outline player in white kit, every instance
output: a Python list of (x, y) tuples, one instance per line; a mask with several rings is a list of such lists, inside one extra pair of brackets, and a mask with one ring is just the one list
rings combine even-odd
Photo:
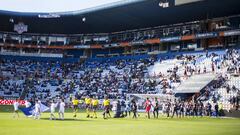
[(40, 109), (40, 102), (39, 104), (38, 100), (36, 100), (35, 106), (34, 119), (40, 119), (41, 110)]
[(62, 99), (60, 104), (59, 107), (59, 118), (62, 120), (64, 120), (64, 116), (65, 106), (64, 99)]
[(56, 118), (54, 114), (55, 113), (55, 109), (57, 106), (57, 104), (53, 102), (55, 101), (53, 100), (50, 107), (50, 120), (54, 119), (55, 121)]
[(14, 112), (13, 117), (14, 119), (16, 115), (17, 115), (19, 119), (18, 108), (19, 110), (19, 105), (18, 100), (16, 100), (13, 105), (14, 107)]

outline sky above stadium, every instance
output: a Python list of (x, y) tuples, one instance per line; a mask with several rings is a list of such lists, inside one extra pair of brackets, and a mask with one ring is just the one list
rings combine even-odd
[[(58, 12), (75, 11), (80, 10), (97, 7), (100, 6), (113, 3), (116, 2), (123, 1), (125, 0), (0, 0), (0, 10), (12, 11), (21, 12), (32, 12), (45, 13)], [(128, 1), (130, 0), (126, 0), (124, 1)]]

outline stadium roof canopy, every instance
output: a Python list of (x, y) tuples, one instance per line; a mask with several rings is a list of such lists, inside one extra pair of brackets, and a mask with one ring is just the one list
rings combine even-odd
[(111, 7), (116, 6), (142, 1), (143, 0), (69, 0), (23, 0), (1, 0), (0, 3), (0, 10), (18, 12), (23, 14), (26, 13), (52, 13), (65, 14), (82, 13), (83, 11), (87, 12), (88, 11), (94, 11), (97, 9), (102, 9)]
[[(80, 6), (75, 6), (77, 1), (84, 1), (82, 0), (67, 0), (69, 4), (65, 4), (66, 8), (60, 8), (58, 4), (55, 4), (49, 1), (57, 1), (55, 0), (39, 0), (37, 3), (38, 7), (27, 10), (24, 6), (36, 7), (30, 2), (24, 2), (27, 1), (37, 1), (35, 0), (26, 0), (17, 7), (11, 7), (11, 2), (18, 1), (21, 0), (0, 0), (0, 31), (7, 31), (12, 32), (15, 24), (22, 22), (28, 26), (28, 32), (31, 33), (72, 34), (102, 33), (116, 32), (120, 31), (151, 27), (173, 24), (208, 19), (219, 17), (235, 15), (240, 14), (240, 0), (89, 0), (84, 4), (88, 7)], [(159, 6), (159, 2), (165, 2), (169, 2), (169, 7), (165, 8)], [(40, 2), (46, 2), (46, 1), (50, 2), (46, 5)], [(94, 3), (94, 1), (101, 1), (104, 3)], [(2, 6), (4, 1), (9, 5)], [(66, 1), (64, 0), (56, 0), (59, 1)]]

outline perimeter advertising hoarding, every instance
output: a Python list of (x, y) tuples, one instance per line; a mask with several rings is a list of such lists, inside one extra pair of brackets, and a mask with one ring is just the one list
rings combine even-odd
[[(13, 103), (17, 100), (0, 100), (0, 105), (13, 105)], [(26, 101), (24, 100), (20, 100), (18, 101), (20, 105), (24, 105)]]

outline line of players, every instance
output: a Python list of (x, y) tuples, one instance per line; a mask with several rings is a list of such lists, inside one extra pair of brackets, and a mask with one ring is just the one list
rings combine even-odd
[[(84, 101), (85, 102), (86, 114), (87, 114), (86, 117), (89, 118), (97, 118), (97, 110), (99, 107), (99, 100), (96, 98), (95, 97), (91, 98), (88, 96), (87, 96)], [(110, 101), (106, 95), (103, 101), (103, 104), (102, 105), (104, 109), (103, 114), (103, 118), (106, 119), (109, 117), (111, 117), (110, 110)], [(74, 113), (73, 117), (76, 117), (77, 116), (79, 101), (79, 100), (75, 98), (73, 99), (72, 100), (73, 113)]]
[[(162, 110), (166, 113), (167, 117), (173, 117), (176, 115), (177, 117), (192, 116), (212, 116), (213, 111), (215, 114), (215, 116), (219, 116), (221, 112), (219, 112), (223, 109), (221, 103), (220, 105), (216, 104), (213, 106), (214, 110), (212, 110), (212, 106), (209, 102), (208, 104), (204, 106), (202, 102), (188, 103), (190, 102), (182, 102), (175, 100), (176, 101), (172, 102), (169, 100), (164, 106)], [(123, 103), (117, 102), (115, 107), (113, 107), (116, 113), (115, 113), (114, 117), (124, 117), (128, 115), (130, 116), (130, 115), (132, 111), (133, 115), (132, 118), (136, 118), (139, 116), (138, 111), (138, 105), (136, 101), (137, 100), (132, 99), (130, 103), (126, 102)], [(97, 110), (100, 106), (99, 105), (99, 101), (96, 97), (91, 98), (87, 96), (84, 101), (85, 106), (86, 110), (86, 117), (89, 118), (97, 118)], [(152, 112), (154, 118), (158, 118), (159, 117), (159, 113), (160, 105), (158, 99), (156, 98), (152, 101), (148, 98), (147, 98), (144, 104), (146, 115), (146, 116), (149, 120)], [(65, 104), (64, 100), (62, 98), (61, 100), (58, 104), (53, 101), (51, 102), (50, 107), (50, 120), (55, 119), (56, 119), (55, 112), (55, 111), (58, 105), (59, 107), (59, 112), (58, 110), (59, 119), (64, 120)], [(104, 108), (103, 113), (103, 118), (106, 119), (111, 116), (110, 111), (110, 101), (106, 95), (103, 101), (102, 106)], [(41, 113), (41, 102), (37, 100), (35, 102), (34, 115), (34, 119), (40, 119)], [(70, 101), (72, 102), (73, 113), (73, 117), (77, 117), (77, 113), (79, 108), (80, 100), (76, 99), (78, 98), (74, 98)], [(14, 108), (14, 117), (18, 116), (19, 118), (18, 112), (18, 108), (19, 104), (20, 103), (16, 102), (13, 104)], [(30, 106), (29, 102), (26, 102), (26, 108)]]
[[(214, 103), (213, 105), (208, 102), (205, 106), (202, 101), (188, 101), (190, 102), (179, 101), (175, 99), (174, 101), (168, 100), (166, 103), (162, 104), (162, 111), (167, 115), (165, 116), (173, 118), (176, 114), (176, 117), (180, 118), (186, 116), (209, 116), (214, 116), (218, 117), (219, 116), (223, 116), (223, 107), (222, 103)], [(154, 118), (158, 118), (160, 105), (156, 97), (152, 103), (149, 98), (147, 98), (145, 104), (146, 117), (150, 119), (150, 114), (152, 110)]]
[[(93, 97), (94, 98), (91, 98), (87, 96), (85, 99), (85, 104), (87, 116), (87, 118), (97, 118), (97, 110), (99, 106), (99, 100)], [(59, 118), (60, 120), (64, 120), (65, 107), (66, 105), (63, 98), (62, 98), (60, 102), (56, 102), (53, 100), (52, 99), (49, 109), (50, 107), (50, 120), (56, 120), (55, 112), (57, 107), (59, 106), (59, 110), (58, 112)], [(104, 111), (103, 112), (103, 118), (106, 119), (109, 117), (111, 117), (110, 110), (110, 101), (107, 96), (106, 96), (103, 102)], [(35, 119), (40, 119), (41, 115), (41, 102), (38, 100), (35, 101), (33, 117)], [(78, 107), (78, 106), (80, 103), (78, 99), (74, 98), (72, 101), (73, 113), (74, 113), (73, 117), (77, 117)], [(13, 118), (17, 117), (15, 116), (19, 117), (19, 112), (18, 114), (19, 108), (19, 103), (17, 99), (13, 104), (14, 110)], [(25, 104), (26, 109), (27, 108), (31, 107), (31, 103), (27, 101)], [(92, 114), (91, 116), (91, 112), (93, 112)]]
[[(55, 100), (51, 101), (50, 108), (50, 120), (55, 119), (56, 119), (55, 112), (55, 108), (56, 110), (57, 106), (59, 106), (59, 110), (58, 115), (59, 115), (59, 119), (64, 120), (65, 104), (64, 100), (62, 98), (61, 101), (59, 103), (55, 103)], [(41, 116), (42, 111), (41, 106), (42, 106), (41, 101), (37, 100), (35, 100), (34, 110), (32, 110), (33, 115), (32, 115), (34, 119), (38, 119), (39, 120)], [(15, 118), (17, 116), (19, 119), (19, 109), (20, 103), (19, 105), (19, 100), (16, 100), (13, 104), (14, 109), (13, 118)], [(28, 101), (25, 102), (25, 107), (27, 108), (31, 108), (32, 104)]]
[[(212, 104), (208, 103), (204, 105), (203, 102), (199, 101), (180, 101), (176, 99), (172, 101), (170, 100), (167, 101), (160, 104), (160, 103), (157, 97), (151, 100), (148, 97), (142, 106), (145, 108), (146, 116), (149, 120), (151, 117), (151, 113), (155, 119), (159, 117), (160, 107), (162, 113), (166, 114), (167, 117), (171, 117), (172, 118), (175, 116), (179, 118), (187, 116), (202, 116), (223, 116), (223, 107), (222, 103), (216, 103)], [(130, 117), (130, 113), (133, 112), (133, 114), (132, 118), (136, 118), (139, 116), (138, 111), (138, 104), (136, 100), (132, 99), (130, 103), (122, 101), (123, 102), (117, 101), (117, 103), (116, 108), (120, 108), (118, 109), (114, 109), (112, 110), (116, 110), (116, 114), (120, 114), (118, 115), (113, 117), (126, 117), (128, 114)]]

